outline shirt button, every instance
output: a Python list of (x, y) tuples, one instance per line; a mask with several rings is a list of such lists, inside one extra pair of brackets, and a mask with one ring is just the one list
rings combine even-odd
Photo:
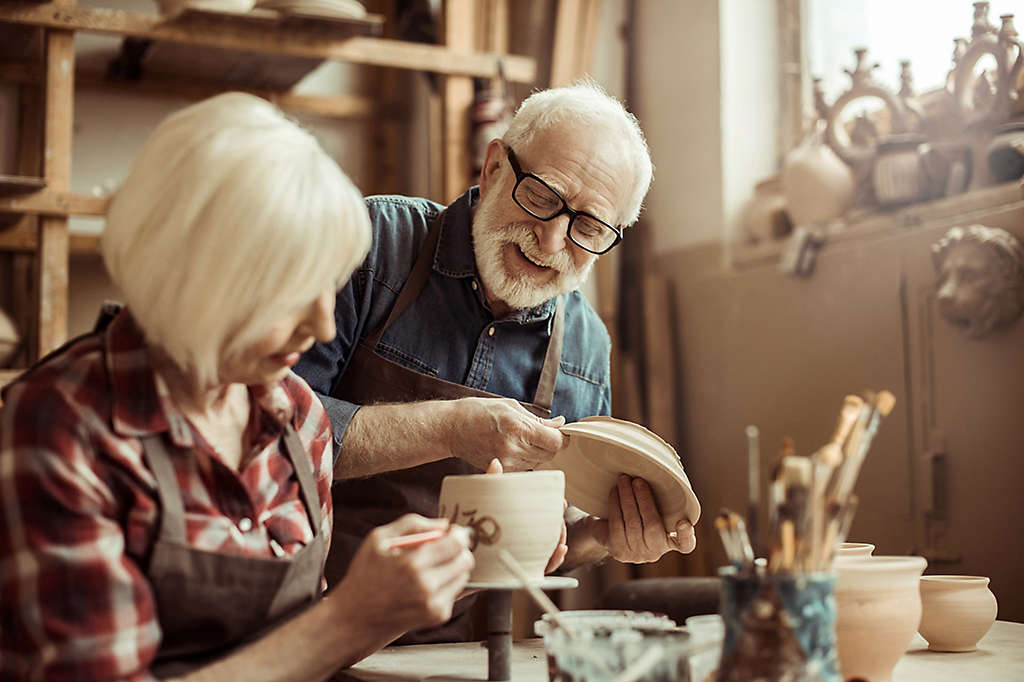
[(488, 334), (489, 336), (493, 336), (495, 334), (495, 330), (493, 326), (488, 329)]
[(248, 518), (242, 518), (238, 523), (238, 527), (242, 533), (247, 533), (252, 529), (253, 525), (252, 521)]
[(478, 285), (476, 281), (475, 280), (471, 282), (471, 286), (474, 291), (478, 289)]

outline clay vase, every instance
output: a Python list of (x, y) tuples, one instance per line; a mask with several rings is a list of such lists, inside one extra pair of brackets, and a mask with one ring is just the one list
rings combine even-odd
[(978, 641), (986, 634), (996, 618), (998, 608), (996, 599), (988, 586), (990, 578), (979, 576), (936, 575), (922, 577), (920, 584), (922, 604), (922, 614), (919, 632), (928, 642), (930, 650), (948, 652), (967, 652), (976, 650)]
[(837, 575), (835, 593), (837, 614), (836, 635), (842, 679), (857, 677), (876, 682), (891, 682), (893, 669), (915, 634), (921, 617), (920, 577), (928, 562), (921, 556), (864, 556), (835, 559), (834, 567)]
[(563, 519), (565, 481), (563, 472), (558, 470), (447, 476), (442, 481), (438, 515), (474, 530), (472, 548), (476, 564), (470, 578), (470, 583), (497, 583), (508, 585), (519, 583), (515, 575), (508, 571), (498, 557), (498, 548), (507, 549), (536, 584), (544, 580), (544, 569), (559, 540)]
[(836, 550), (836, 557), (858, 557), (869, 556), (873, 553), (875, 546), (869, 543), (847, 542), (843, 542)]
[(826, 223), (841, 216), (849, 207), (854, 197), (855, 183), (852, 171), (818, 135), (813, 134), (786, 155), (782, 171), (782, 187), (786, 202), (786, 210), (795, 226), (807, 226)]

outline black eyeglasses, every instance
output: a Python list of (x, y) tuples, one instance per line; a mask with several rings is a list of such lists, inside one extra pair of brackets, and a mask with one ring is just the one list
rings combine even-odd
[(516, 176), (516, 182), (512, 192), (512, 197), (515, 203), (530, 215), (542, 221), (550, 221), (563, 214), (570, 216), (566, 234), (573, 243), (591, 253), (598, 255), (608, 252), (622, 240), (622, 229), (611, 225), (588, 213), (577, 211), (571, 208), (560, 194), (539, 177), (530, 173), (523, 172), (512, 149), (508, 148), (507, 157)]

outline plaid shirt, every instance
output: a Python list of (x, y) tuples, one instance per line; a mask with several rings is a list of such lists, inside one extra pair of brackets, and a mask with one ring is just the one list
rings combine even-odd
[(282, 443), (283, 424), (290, 420), (311, 457), (327, 540), (331, 531), (331, 430), (325, 411), (308, 386), (293, 373), (272, 386), (250, 387), (252, 450), (245, 453), (240, 473), (226, 467), (170, 400), (160, 376), (152, 371), (142, 333), (126, 310), (102, 333), (82, 338), (5, 389), (0, 418), (0, 679), (93, 680), (146, 680), (162, 637), (153, 594), (144, 571), (158, 531), (159, 509), (155, 478), (142, 461), (141, 437), (162, 433), (173, 446), (171, 457), (184, 500), (188, 543), (204, 550), (263, 557), (294, 554), (312, 539), (311, 526)]

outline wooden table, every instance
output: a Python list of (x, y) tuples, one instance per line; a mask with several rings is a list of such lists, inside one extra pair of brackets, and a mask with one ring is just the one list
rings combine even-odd
[[(1024, 682), (1024, 623), (997, 621), (980, 643), (978, 651), (967, 653), (941, 653), (926, 651), (926, 642), (917, 635), (895, 669), (893, 682), (931, 682), (939, 680), (962, 682)], [(424, 680), (445, 681), (487, 680), (487, 651), (479, 642), (462, 644), (444, 644), (389, 647), (372, 655), (352, 668), (341, 672), (332, 678), (335, 682), (371, 682)], [(547, 666), (541, 639), (520, 640), (514, 644), (511, 668), (514, 682), (547, 682)]]

